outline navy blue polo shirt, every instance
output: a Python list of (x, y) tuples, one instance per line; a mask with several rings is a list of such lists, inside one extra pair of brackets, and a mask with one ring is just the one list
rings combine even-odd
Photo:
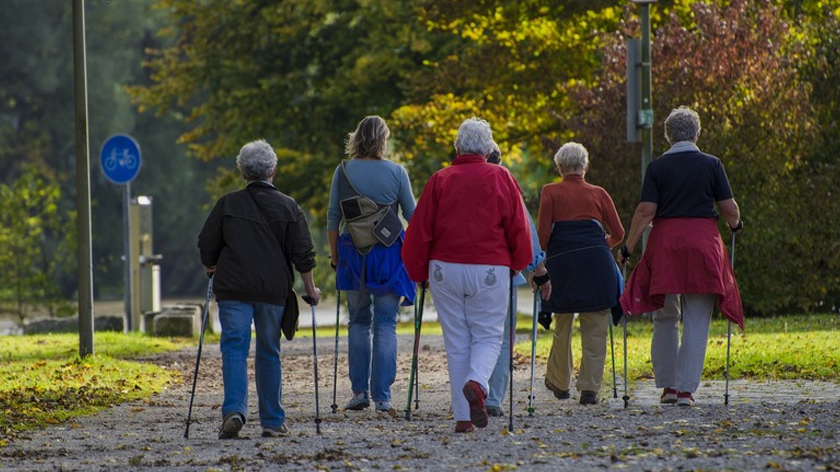
[(652, 161), (647, 167), (640, 200), (657, 204), (656, 218), (691, 217), (718, 217), (715, 202), (733, 198), (731, 188), (721, 161), (717, 157), (694, 150), (683, 152), (667, 153)]

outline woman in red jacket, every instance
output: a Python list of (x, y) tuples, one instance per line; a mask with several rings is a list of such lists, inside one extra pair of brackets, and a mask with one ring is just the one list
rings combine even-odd
[(452, 409), (456, 422), (455, 432), (473, 431), (473, 425), (483, 429), (488, 423), (488, 414), (484, 403), (488, 390), (488, 381), (499, 355), (510, 296), (511, 274), (523, 270), (533, 258), (529, 225), (519, 186), (506, 168), (485, 162), (494, 147), (490, 126), (486, 121), (471, 117), (460, 125), (455, 142), (457, 156), (451, 165), (435, 173), (426, 184), (406, 233), (402, 256), (410, 278), (416, 282), (429, 283), (443, 331), (450, 378)]

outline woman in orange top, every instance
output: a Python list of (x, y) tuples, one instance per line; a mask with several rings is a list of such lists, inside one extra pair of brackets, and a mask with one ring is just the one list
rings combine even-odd
[(552, 280), (553, 290), (550, 300), (543, 302), (543, 312), (554, 313), (556, 321), (554, 338), (548, 361), (545, 383), (558, 399), (568, 399), (573, 371), (573, 361), (571, 349), (571, 335), (575, 312), (579, 313), (583, 353), (576, 388), (580, 394), (580, 403), (585, 405), (596, 404), (602, 381), (606, 351), (606, 339), (611, 308), (617, 304), (619, 285), (616, 263), (610, 249), (621, 242), (625, 233), (611, 197), (603, 188), (589, 184), (584, 179), (589, 163), (588, 151), (580, 144), (571, 142), (562, 146), (553, 158), (563, 181), (544, 186), (541, 193), (538, 224), (538, 231), (541, 248), (546, 251), (546, 267)]

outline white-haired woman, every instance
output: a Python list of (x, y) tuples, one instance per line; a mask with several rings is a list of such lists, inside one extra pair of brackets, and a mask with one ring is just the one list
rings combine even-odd
[(248, 383), (247, 362), (250, 346), (252, 321), (256, 332), (255, 378), (259, 405), (259, 418), (264, 438), (289, 435), (282, 404), (280, 347), (281, 325), (294, 280), (292, 266), (301, 274), (307, 295), (317, 304), (320, 298), (320, 290), (315, 286), (311, 272), (315, 265), (315, 250), (304, 213), (292, 198), (280, 192), (272, 184), (278, 159), (271, 146), (262, 139), (244, 145), (235, 161), (247, 185), (245, 189), (229, 193), (218, 200), (202, 228), (198, 242), (201, 260), (209, 274), (214, 274), (213, 288), (219, 308), (224, 396), (221, 412), (223, 420), (219, 433), (219, 439), (236, 438), (248, 416)]
[[(672, 110), (665, 122), (665, 136), (672, 147), (661, 156), (652, 161), (647, 168), (639, 204), (633, 216), (622, 256), (626, 262), (647, 226), (654, 223), (643, 256), (632, 272), (620, 301), (624, 312), (634, 314), (652, 312), (654, 325), (651, 353), (656, 385), (664, 390), (659, 401), (682, 406), (694, 406), (693, 394), (699, 386), (704, 362), (712, 313), (715, 303), (719, 304), (722, 314), (743, 329), (743, 314), (740, 296), (717, 225), (718, 209), (733, 232), (742, 229), (740, 213), (723, 166), (718, 158), (701, 152), (696, 145), (701, 130), (699, 115), (691, 108), (682, 107)], [(682, 338), (678, 332), (681, 317), (683, 324)]]
[(584, 178), (589, 166), (588, 150), (579, 143), (570, 142), (563, 145), (553, 158), (562, 181), (544, 186), (541, 193), (538, 221), (538, 231), (541, 248), (546, 251), (546, 266), (552, 281), (551, 298), (543, 303), (542, 310), (547, 313), (555, 313), (555, 332), (547, 366), (545, 384), (558, 399), (569, 399), (573, 373), (573, 362), (571, 346), (572, 329), (575, 313), (579, 314), (581, 334), (582, 355), (576, 387), (581, 405), (598, 404), (606, 353), (606, 338), (611, 308), (617, 304), (619, 287), (615, 262), (610, 249), (620, 244), (624, 236), (624, 230), (611, 197), (603, 188), (587, 183)]
[(456, 157), (450, 166), (436, 172), (427, 182), (406, 235), (403, 257), (411, 280), (422, 283), (429, 282), (443, 332), (450, 379), (452, 410), (456, 423), (455, 432), (470, 432), (474, 426), (482, 428), (488, 425), (488, 414), (485, 404), (489, 379), (499, 354), (510, 295), (511, 274), (523, 270), (533, 259), (529, 226), (519, 186), (506, 168), (485, 162), (494, 147), (490, 126), (485, 120), (470, 118), (461, 123), (455, 141)]
[[(410, 221), (416, 205), (407, 173), (402, 166), (386, 159), (387, 143), (390, 133), (385, 121), (380, 116), (366, 116), (347, 139), (346, 150), (349, 159), (336, 168), (332, 181), (328, 211), (328, 232), (333, 268), (336, 272), (336, 288), (345, 292), (349, 309), (348, 343), (349, 375), (353, 394), (344, 409), (357, 410), (368, 408), (373, 400), (376, 412), (388, 412), (391, 408), (391, 387), (396, 377), (397, 348), (396, 325), (399, 306), (414, 304), (415, 286), (408, 277), (401, 259), (403, 228), (397, 215), (399, 210), (406, 221)], [(395, 238), (388, 245), (373, 238), (367, 229), (365, 236), (369, 241), (362, 243), (362, 238), (353, 239), (349, 230), (358, 208), (346, 202), (357, 202), (360, 196), (371, 200), (388, 213), (394, 226), (385, 229)], [(344, 231), (339, 235), (341, 221), (345, 223)]]

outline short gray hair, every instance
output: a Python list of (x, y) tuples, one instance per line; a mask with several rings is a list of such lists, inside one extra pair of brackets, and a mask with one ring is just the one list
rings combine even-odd
[(672, 110), (664, 123), (665, 133), (665, 137), (670, 144), (682, 141), (687, 141), (696, 142), (700, 134), (701, 127), (698, 113), (690, 108), (681, 105), (679, 108)]
[(472, 117), (463, 121), (459, 127), (454, 145), (458, 153), (463, 154), (476, 154), (485, 157), (489, 155), (493, 150), (494, 143), (490, 124), (485, 120), (476, 117)]
[(587, 149), (581, 144), (574, 142), (568, 142), (561, 147), (554, 156), (554, 160), (561, 175), (572, 174), (583, 174), (589, 163), (589, 157)]
[(372, 115), (364, 118), (357, 126), (356, 130), (348, 135), (346, 146), (346, 153), (351, 159), (356, 158), (374, 158), (381, 159), (385, 156), (387, 141), (390, 136), (390, 131), (384, 119), (376, 115)]
[(264, 140), (257, 140), (245, 144), (241, 149), (239, 154), (236, 158), (236, 164), (241, 174), (249, 181), (268, 180), (273, 172), (276, 170), (277, 162), (277, 157), (272, 147)]

